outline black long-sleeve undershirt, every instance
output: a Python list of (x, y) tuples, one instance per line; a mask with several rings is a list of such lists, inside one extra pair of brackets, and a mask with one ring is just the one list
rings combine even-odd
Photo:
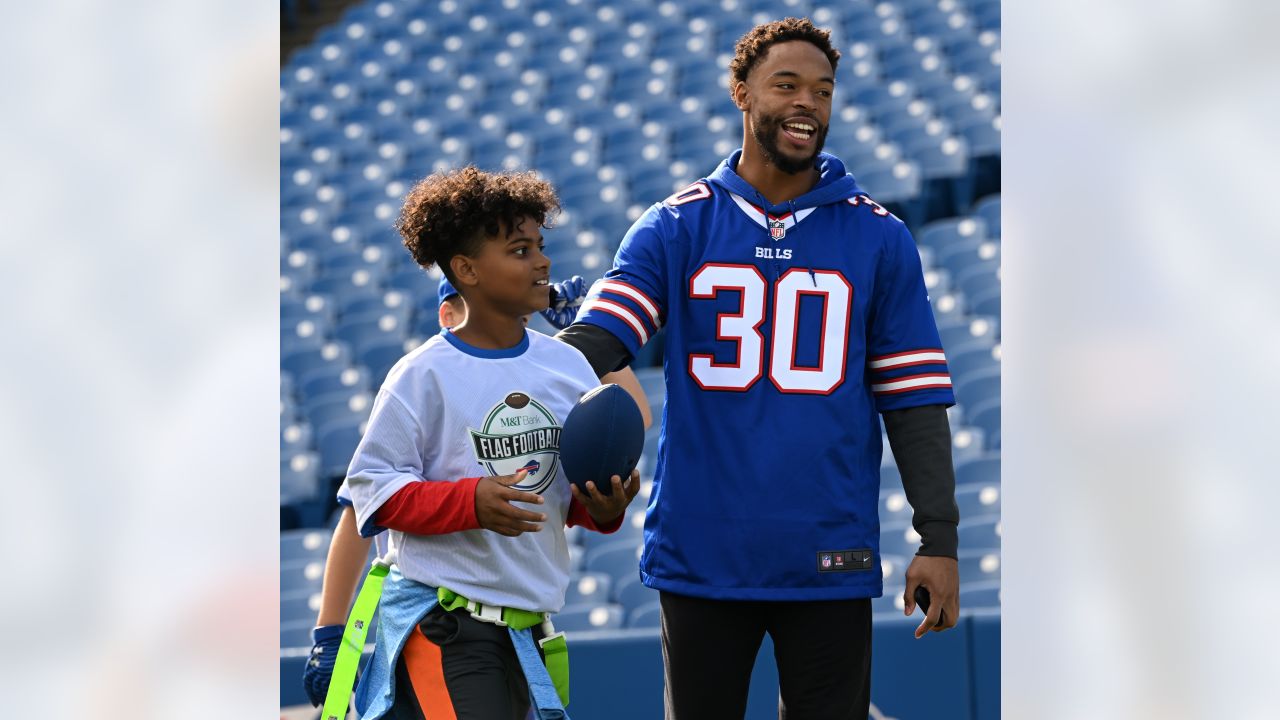
[[(907, 498), (913, 509), (913, 526), (923, 539), (918, 555), (956, 557), (958, 544), (957, 527), (959, 515), (955, 499), (955, 481), (951, 455), (951, 436), (945, 406), (935, 404), (883, 412), (888, 438), (901, 475)], [(578, 349), (587, 359), (598, 377), (625, 367), (632, 358), (624, 344), (611, 333), (597, 326), (574, 322), (555, 337)]]

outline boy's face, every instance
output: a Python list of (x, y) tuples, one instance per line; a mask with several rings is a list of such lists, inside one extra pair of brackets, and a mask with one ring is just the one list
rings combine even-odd
[(735, 98), (747, 113), (748, 129), (767, 161), (785, 172), (793, 174), (813, 167), (814, 160), (823, 147), (828, 130), (834, 81), (830, 62), (822, 51), (808, 41), (788, 41), (771, 46), (763, 59), (751, 70), (747, 80), (735, 89)]
[(525, 216), (516, 219), (515, 227), (507, 234), (486, 238), (479, 252), (471, 261), (474, 267), (476, 283), (472, 292), (468, 292), (469, 302), (485, 303), (510, 315), (525, 315), (546, 309), (549, 305), (550, 295), (549, 273), (551, 262), (542, 251), (543, 242), (540, 225), (532, 218)]

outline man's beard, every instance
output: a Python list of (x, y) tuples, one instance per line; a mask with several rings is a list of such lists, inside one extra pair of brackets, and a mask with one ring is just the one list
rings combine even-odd
[(766, 161), (787, 174), (794, 174), (813, 168), (814, 160), (824, 145), (828, 127), (822, 126), (816, 120), (809, 118), (815, 126), (815, 146), (812, 155), (807, 158), (794, 159), (783, 154), (778, 146), (777, 137), (786, 118), (767, 115), (761, 115), (752, 119), (753, 136)]

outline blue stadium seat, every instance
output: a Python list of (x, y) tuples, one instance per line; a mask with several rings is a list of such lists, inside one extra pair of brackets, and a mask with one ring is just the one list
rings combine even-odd
[(880, 555), (881, 570), (886, 587), (892, 586), (901, 587), (905, 585), (905, 574), (918, 546), (918, 540), (916, 545), (910, 546), (911, 552), (903, 554), (887, 553), (882, 549)]
[(304, 529), (300, 530), (285, 530), (280, 532), (280, 562), (285, 563), (292, 561), (322, 559), (326, 557), (329, 547), (331, 534), (327, 531), (314, 529)]
[(317, 453), (308, 451), (295, 453), (288, 456), (282, 456), (281, 464), (280, 491), (282, 503), (313, 500), (320, 497), (323, 489), (320, 479), (320, 459)]
[(638, 576), (627, 576), (614, 584), (613, 601), (623, 607), (629, 615), (642, 606), (659, 601), (659, 594), (657, 590), (645, 586)]
[[(902, 485), (901, 477), (900, 473), (895, 465), (882, 465), (880, 469), (880, 475), (881, 479), (880, 486), (882, 493), (886, 490), (901, 489)], [(885, 452), (888, 453), (888, 446), (886, 442), (885, 447)]]
[(948, 367), (954, 381), (958, 381), (980, 372), (999, 367), (999, 346), (990, 346), (985, 343), (962, 345), (946, 350)]
[[(294, 623), (301, 621), (309, 621), (314, 626), (320, 607), (321, 593), (315, 592), (295, 592), (281, 596), (280, 613), (281, 624), (292, 627)], [(286, 532), (314, 532), (312, 531), (295, 531), (284, 531)]]
[(991, 453), (962, 463), (957, 463), (955, 467), (957, 485), (1000, 485), (1000, 457), (998, 453)]
[(280, 643), (280, 648), (308, 648), (312, 646), (311, 631), (315, 625), (315, 618), (295, 620), (281, 624)]
[(626, 626), (629, 628), (657, 628), (661, 627), (661, 607), (659, 601), (656, 600), (637, 607), (628, 613)]
[(959, 217), (933, 221), (926, 225), (915, 235), (918, 243), (924, 246), (931, 247), (937, 252), (951, 244), (979, 239), (985, 239), (987, 235), (985, 222), (981, 218), (967, 217)]
[(637, 508), (633, 505), (631, 510), (627, 514), (621, 526), (616, 532), (608, 534), (588, 531), (582, 535), (582, 545), (589, 554), (599, 548), (621, 542), (626, 542), (636, 545), (643, 543), (643, 525), (645, 514), (642, 508)]
[(283, 458), (294, 454), (307, 452), (313, 448), (312, 430), (310, 425), (304, 421), (297, 421), (293, 419), (286, 421), (282, 419), (280, 426), (280, 451)]
[(985, 447), (985, 434), (981, 428), (970, 426), (953, 426), (952, 443), (952, 453), (954, 462), (959, 463), (982, 455)]
[(349, 346), (336, 342), (327, 342), (317, 347), (310, 347), (291, 352), (282, 352), (281, 367), (292, 375), (299, 385), (311, 371), (331, 368), (333, 372), (337, 372), (350, 365), (351, 355)]
[(601, 546), (588, 553), (585, 562), (585, 569), (591, 572), (602, 572), (614, 578), (616, 582), (625, 577), (638, 576), (638, 564), (640, 552), (642, 546), (633, 540), (624, 540), (619, 542)]
[(992, 514), (1000, 514), (1000, 487), (998, 483), (976, 483), (965, 485), (956, 485), (956, 498), (961, 520)]
[(1001, 404), (999, 396), (969, 404), (966, 410), (966, 417), (968, 423), (982, 429), (987, 440), (988, 448), (993, 449), (999, 449), (999, 439), (1001, 428)]
[(885, 489), (880, 490), (878, 511), (880, 522), (910, 521), (913, 513), (912, 509), (903, 490), (899, 488)]
[(371, 390), (369, 372), (363, 368), (355, 367), (329, 368), (309, 372), (300, 386), (300, 397), (305, 401), (310, 401), (337, 393), (348, 395), (354, 392), (367, 392)]
[(978, 403), (994, 398), (998, 400), (1000, 396), (1000, 385), (1001, 377), (1000, 368), (996, 367), (976, 372), (959, 379), (953, 379), (957, 401), (961, 404), (971, 408), (976, 407)]
[(1001, 292), (998, 285), (970, 295), (969, 306), (971, 312), (981, 315), (999, 316), (1001, 311)]
[(975, 203), (971, 214), (983, 219), (986, 224), (989, 235), (996, 238), (1001, 237), (1001, 228), (1000, 195), (996, 194), (982, 198)]
[(913, 557), (920, 546), (920, 537), (911, 524), (910, 520), (897, 520), (899, 521), (881, 523), (880, 532), (880, 550), (883, 555), (890, 555), (902, 557)]
[(939, 320), (938, 327), (944, 348), (975, 344), (980, 341), (993, 345), (998, 341), (999, 335), (998, 323), (992, 318), (984, 317), (964, 317), (956, 319)]
[(363, 419), (358, 416), (349, 416), (341, 419), (336, 419), (320, 426), (317, 435), (317, 444), (319, 449), (321, 474), (328, 477), (344, 477), (357, 447), (362, 436)]
[(1001, 590), (999, 579), (968, 582), (963, 582), (960, 587), (960, 605), (962, 614), (968, 611), (986, 609), (999, 609)]
[(624, 613), (621, 607), (613, 604), (566, 606), (558, 613), (553, 615), (551, 619), (556, 629), (571, 634), (577, 632), (608, 630), (621, 628), (623, 624)]
[(302, 591), (319, 591), (323, 582), (324, 558), (317, 559), (303, 559), (288, 561), (282, 561), (280, 567), (280, 594), (293, 594)]
[(611, 577), (605, 574), (588, 572), (586, 573), (574, 573), (570, 578), (565, 599), (565, 606), (584, 604), (597, 605), (609, 602), (613, 582)]
[(1000, 580), (1001, 572), (1001, 557), (998, 550), (971, 550), (961, 549), (958, 553), (958, 561), (961, 584), (980, 582), (995, 581)]
[(970, 312), (976, 314), (986, 314), (973, 308), (973, 299), (982, 293), (991, 290), (1000, 291), (1000, 263), (999, 259), (987, 260), (969, 261), (966, 267), (957, 270), (955, 277), (955, 283), (970, 300)]
[(959, 546), (963, 551), (998, 551), (1000, 547), (1000, 517), (997, 513), (962, 519), (958, 526)]
[(373, 397), (371, 393), (363, 392), (341, 393), (319, 398), (313, 403), (308, 403), (303, 410), (315, 431), (318, 439), (323, 443), (323, 433), (330, 423), (359, 424), (367, 419), (372, 408)]

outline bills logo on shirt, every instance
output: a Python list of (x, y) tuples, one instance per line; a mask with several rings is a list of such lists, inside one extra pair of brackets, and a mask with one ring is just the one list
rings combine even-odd
[(555, 416), (540, 403), (525, 393), (513, 391), (487, 413), (482, 427), (478, 429), (468, 428), (477, 462), (494, 476), (511, 475), (522, 469), (529, 471), (524, 482), (513, 487), (519, 490), (540, 494), (548, 488), (557, 475), (561, 426)]

